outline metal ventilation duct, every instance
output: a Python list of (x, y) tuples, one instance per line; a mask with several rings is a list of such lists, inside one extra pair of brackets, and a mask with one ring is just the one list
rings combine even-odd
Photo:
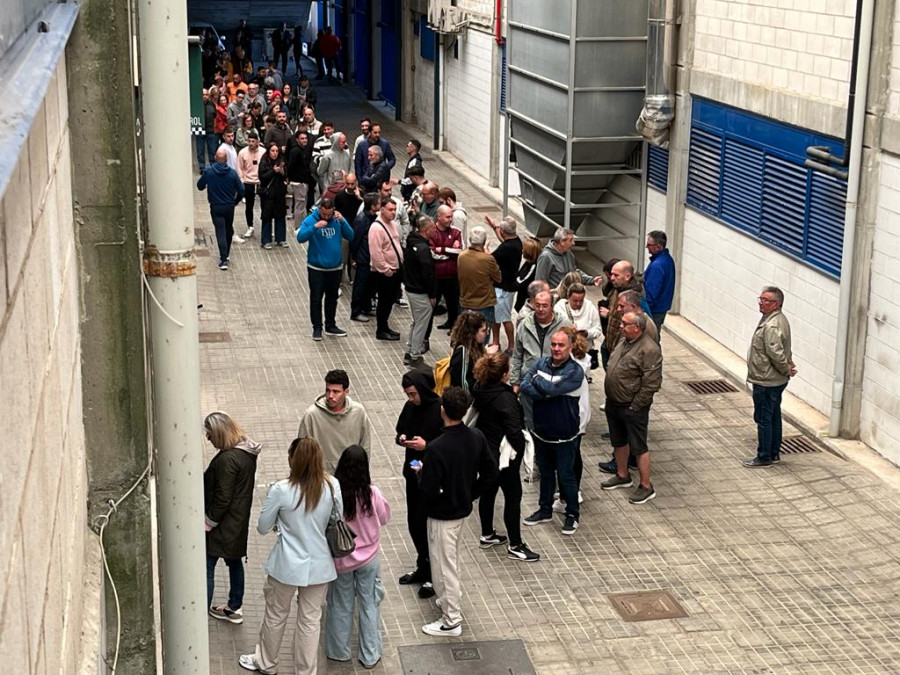
[(539, 236), (549, 236), (562, 224), (576, 231), (585, 219), (603, 209), (636, 206), (604, 197), (611, 182), (621, 175), (641, 175), (640, 165), (627, 164), (642, 140), (633, 127), (644, 102), (647, 54), (648, 0), (559, 0), (549, 3), (526, 0), (509, 0), (507, 52), (509, 85), (508, 142), (516, 162), (511, 168), (519, 174), (526, 227)]
[(668, 148), (669, 132), (675, 113), (675, 36), (674, 29), (676, 0), (649, 0), (648, 21), (647, 86), (643, 109), (636, 123), (636, 129), (649, 143), (664, 148)]

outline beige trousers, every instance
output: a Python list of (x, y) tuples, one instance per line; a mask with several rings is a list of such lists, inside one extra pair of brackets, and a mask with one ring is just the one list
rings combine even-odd
[(461, 623), (461, 589), (458, 564), (458, 550), (460, 533), (463, 527), (464, 519), (452, 520), (439, 520), (428, 517), (427, 524), (429, 555), (431, 564), (432, 580), (442, 613), (442, 619), (445, 626), (455, 626)]
[(297, 602), (297, 624), (295, 629), (292, 648), (294, 664), (294, 674), (299, 675), (315, 675), (317, 668), (317, 662), (320, 625), (328, 584), (321, 584), (304, 587), (300, 587), (284, 584), (268, 575), (264, 587), (265, 611), (255, 652), (255, 662), (261, 673), (273, 673), (277, 671), (279, 651), (290, 610), (292, 599), (296, 594)]

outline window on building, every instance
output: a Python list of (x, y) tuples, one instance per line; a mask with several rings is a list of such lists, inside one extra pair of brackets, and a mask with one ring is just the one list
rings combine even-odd
[(703, 99), (695, 99), (693, 105), (687, 192), (687, 204), (728, 224), (791, 256), (815, 267), (834, 277), (840, 277), (846, 193), (846, 182), (805, 168), (806, 148), (813, 145), (827, 146), (832, 154), (839, 156), (844, 152), (842, 141)]
[(664, 193), (667, 192), (669, 157), (668, 149), (661, 148), (653, 145), (648, 145), (649, 150), (648, 155), (648, 177), (648, 184)]

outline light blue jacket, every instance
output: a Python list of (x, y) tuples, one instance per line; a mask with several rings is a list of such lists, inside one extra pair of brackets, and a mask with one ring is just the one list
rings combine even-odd
[[(300, 490), (286, 479), (271, 485), (258, 520), (257, 530), (261, 534), (267, 534), (277, 524), (280, 530), (275, 544), (264, 568), (267, 574), (284, 584), (303, 587), (330, 582), (337, 577), (333, 559), (328, 546), (325, 533), (332, 511), (332, 493), (326, 484), (318, 505), (308, 513), (305, 509), (305, 500), (298, 501)], [(342, 495), (338, 481), (329, 476), (328, 480), (334, 489), (337, 513), (343, 513)]]

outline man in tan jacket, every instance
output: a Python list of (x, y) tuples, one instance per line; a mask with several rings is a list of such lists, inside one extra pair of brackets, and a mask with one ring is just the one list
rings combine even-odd
[(486, 230), (480, 226), (476, 226), (469, 232), (469, 248), (459, 254), (457, 265), (460, 291), (460, 305), (462, 309), (475, 311), (485, 315), (489, 327), (494, 321), (494, 307), (496, 303), (495, 283), (500, 283), (501, 273), (496, 259), (484, 251), (487, 235)]
[(661, 388), (662, 357), (659, 345), (647, 331), (648, 318), (644, 313), (626, 312), (621, 318), (622, 339), (618, 342), (609, 359), (605, 382), (606, 404), (605, 411), (610, 433), (610, 441), (615, 451), (617, 474), (600, 485), (603, 490), (611, 490), (631, 487), (633, 482), (628, 469), (629, 453), (635, 454), (641, 483), (628, 500), (633, 504), (642, 504), (654, 498), (656, 494), (650, 479), (650, 460), (647, 438), (650, 409), (654, 394)]
[(743, 461), (744, 465), (749, 468), (765, 467), (780, 462), (780, 447), (782, 439), (781, 399), (788, 382), (798, 371), (792, 360), (790, 324), (781, 310), (785, 296), (779, 288), (766, 285), (757, 299), (761, 318), (754, 333), (748, 353), (748, 382), (753, 385), (754, 419), (757, 425), (758, 445), (756, 457)]

